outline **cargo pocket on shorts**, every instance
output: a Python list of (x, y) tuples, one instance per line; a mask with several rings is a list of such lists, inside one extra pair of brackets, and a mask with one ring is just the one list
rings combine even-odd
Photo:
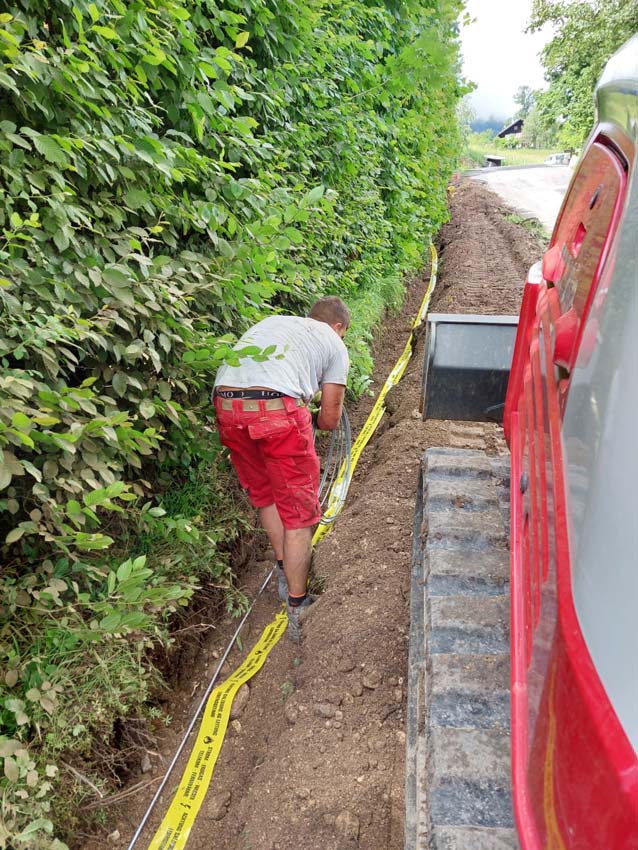
[(282, 437), (292, 430), (293, 424), (288, 418), (281, 417), (281, 418), (261, 420), (252, 424), (248, 425), (248, 432), (252, 440), (265, 439), (271, 437)]

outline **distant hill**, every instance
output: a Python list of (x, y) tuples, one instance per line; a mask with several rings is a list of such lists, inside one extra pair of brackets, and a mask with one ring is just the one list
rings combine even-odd
[(476, 133), (479, 133), (488, 130), (492, 131), (495, 135), (508, 123), (508, 119), (503, 118), (503, 119), (491, 116), (486, 119), (477, 119), (471, 122), (471, 130)]

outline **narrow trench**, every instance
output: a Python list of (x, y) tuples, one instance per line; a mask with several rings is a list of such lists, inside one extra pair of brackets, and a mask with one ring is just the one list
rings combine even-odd
[[(415, 498), (421, 457), (427, 446), (448, 445), (460, 436), (448, 422), (423, 422), (419, 410), (423, 341), (421, 337), (402, 381), (392, 393), (391, 410), (361, 458), (343, 514), (315, 552), (315, 569), (325, 590), (307, 621), (303, 646), (298, 650), (284, 637), (270, 655), (262, 672), (250, 682), (246, 704), (229, 729), (208, 793), (188, 841), (188, 850), (296, 850), (301, 845), (306, 850), (399, 850), (403, 849), (405, 730), (410, 581)], [(463, 180), (452, 199), (451, 219), (439, 237), (446, 244), (431, 310), (442, 312), (516, 312), (526, 269), (540, 256), (540, 247), (522, 227), (503, 221), (501, 201), (478, 184)], [(222, 623), (205, 639), (187, 675), (181, 677), (186, 687), (171, 696), (173, 725), (159, 734), (158, 756), (152, 756), (149, 775), (132, 777), (131, 783), (160, 778), (225, 646), (231, 622)], [(428, 275), (410, 281), (402, 314), (388, 318), (379, 339), (372, 389), (377, 392), (405, 345)], [(78, 847), (89, 850), (110, 846), (126, 848), (157, 785), (153, 784), (108, 811), (99, 835)], [(268, 589), (258, 601), (243, 632), (241, 646), (233, 649), (224, 674), (236, 668), (279, 608), (274, 587)], [(481, 259), (496, 237), (507, 249), (508, 279), (498, 288)], [(181, 778), (182, 758), (136, 848), (146, 849)], [(256, 557), (242, 576), (248, 592), (254, 592), (272, 562)], [(375, 400), (367, 397), (349, 410), (355, 436)]]

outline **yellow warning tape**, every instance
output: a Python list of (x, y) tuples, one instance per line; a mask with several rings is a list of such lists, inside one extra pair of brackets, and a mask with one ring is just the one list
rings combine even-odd
[[(147, 850), (183, 850), (211, 781), (213, 773), (225, 736), (233, 700), (238, 689), (261, 669), (268, 654), (286, 630), (287, 614), (282, 611), (265, 629), (257, 643), (240, 666), (224, 683), (213, 690), (207, 702), (196, 740), (177, 790), (166, 813)], [(331, 489), (327, 509), (313, 536), (313, 546), (325, 536), (332, 526), (332, 521), (342, 510), (354, 469), (363, 450), (372, 436), (385, 411), (384, 400), (389, 390), (399, 382), (410, 360), (415, 333), (425, 318), (436, 282), (438, 263), (436, 248), (430, 246), (432, 264), (429, 284), (414, 322), (408, 342), (380, 392), (374, 406), (353, 446), (351, 456), (350, 475), (346, 480), (344, 463)]]
[(160, 826), (150, 844), (148, 850), (181, 850), (185, 845), (209, 786), (224, 739), (233, 700), (237, 690), (261, 669), (269, 652), (285, 632), (287, 624), (287, 614), (282, 611), (265, 629), (258, 642), (244, 661), (224, 683), (213, 690), (206, 705), (201, 725), (178, 789)]
[(342, 465), (329, 494), (328, 504), (321, 521), (314, 532), (312, 541), (313, 547), (328, 534), (335, 518), (342, 510), (353, 474), (360, 455), (374, 433), (385, 411), (385, 399), (389, 390), (397, 384), (404, 373), (411, 356), (416, 332), (424, 320), (428, 310), (431, 296), (436, 284), (438, 269), (438, 256), (434, 246), (430, 244), (431, 262), (431, 271), (430, 280), (418, 312), (413, 322), (410, 336), (402, 353), (385, 382), (373, 407), (352, 448), (350, 466), (350, 476), (345, 479), (346, 464)]

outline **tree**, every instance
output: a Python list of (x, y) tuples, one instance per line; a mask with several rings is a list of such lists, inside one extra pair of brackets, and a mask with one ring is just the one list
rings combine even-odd
[(593, 92), (605, 64), (610, 57), (633, 34), (638, 31), (638, 4), (632, 0), (534, 0), (531, 19), (528, 31), (536, 32), (549, 22), (553, 25), (554, 35), (544, 48), (541, 57), (549, 88), (538, 97), (539, 120), (545, 129), (560, 123), (559, 140), (566, 147), (580, 148), (593, 124), (594, 111)]
[(476, 112), (471, 103), (469, 96), (468, 94), (457, 104), (457, 115), (463, 148), (465, 151), (469, 144), (469, 137), (472, 131), (472, 126), (477, 117)]
[(535, 95), (533, 90), (528, 86), (524, 85), (519, 87), (516, 93), (513, 97), (514, 102), (520, 106), (514, 117), (517, 119), (521, 118), (526, 119), (528, 116), (535, 102)]
[(556, 129), (553, 127), (548, 127), (542, 122), (538, 108), (535, 104), (530, 111), (525, 121), (522, 132), (522, 139), (526, 147), (537, 148), (549, 148), (557, 144), (556, 135)]

